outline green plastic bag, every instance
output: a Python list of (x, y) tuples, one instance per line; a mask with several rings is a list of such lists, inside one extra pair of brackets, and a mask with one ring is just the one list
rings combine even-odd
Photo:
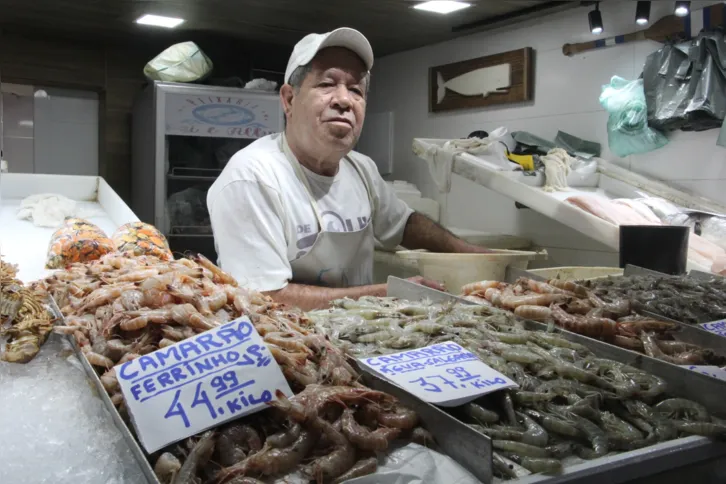
[(609, 112), (608, 127), (608, 138), (610, 150), (619, 157), (648, 152), (663, 147), (668, 143), (668, 139), (660, 132), (648, 126), (647, 109), (642, 79), (631, 81), (617, 76), (613, 76), (609, 85), (604, 85), (599, 100), (602, 106)]

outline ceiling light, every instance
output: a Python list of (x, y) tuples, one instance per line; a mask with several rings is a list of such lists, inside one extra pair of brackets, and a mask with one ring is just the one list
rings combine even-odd
[(644, 25), (648, 23), (650, 14), (651, 5), (651, 1), (638, 1), (636, 8), (636, 23), (639, 25)]
[(448, 0), (434, 0), (416, 4), (413, 8), (421, 10), (429, 11), (441, 14), (446, 14), (460, 10), (471, 6), (470, 3)]
[(690, 1), (675, 1), (675, 8), (674, 12), (676, 16), (683, 17), (689, 15), (690, 11)]
[(153, 15), (148, 14), (143, 16), (136, 20), (136, 23), (140, 24), (156, 26), (168, 28), (174, 28), (178, 26), (184, 22), (184, 19)]
[(599, 34), (603, 32), (603, 23), (601, 14), (599, 10), (599, 1), (596, 4), (595, 10), (590, 11), (588, 15), (590, 29), (593, 34)]

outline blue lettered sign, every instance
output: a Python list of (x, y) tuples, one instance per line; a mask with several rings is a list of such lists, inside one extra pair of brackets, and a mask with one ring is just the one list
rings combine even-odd
[(726, 337), (726, 320), (718, 320), (698, 325), (703, 329), (723, 337)]
[(141, 442), (149, 454), (170, 444), (235, 418), (268, 408), (266, 403), (274, 400), (276, 391), (281, 390), (287, 397), (293, 394), (279, 367), (248, 318), (244, 317), (198, 335), (117, 366), (116, 373), (127, 405)]
[(457, 406), (475, 399), (482, 395), (506, 388), (517, 388), (516, 383), (482, 362), (477, 356), (456, 343), (445, 342), (418, 349), (382, 356), (359, 359), (363, 366), (425, 401), (442, 406)]

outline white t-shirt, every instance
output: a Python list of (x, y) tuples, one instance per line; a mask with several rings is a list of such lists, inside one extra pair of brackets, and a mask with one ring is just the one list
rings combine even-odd
[[(208, 191), (207, 201), (220, 267), (244, 285), (262, 292), (284, 288), (292, 277), (290, 261), (296, 260), (311, 249), (318, 232), (318, 224), (306, 189), (281, 149), (280, 134), (274, 134), (257, 140), (235, 154)], [(392, 250), (401, 243), (406, 223), (412, 211), (381, 178), (374, 161), (358, 152), (352, 152), (347, 156), (354, 157), (368, 173), (368, 179), (373, 181), (371, 190), (377, 199), (373, 205), (377, 210), (371, 215), (371, 206), (364, 182), (350, 162), (343, 159), (337, 174), (332, 177), (321, 176), (302, 167), (320, 211), (325, 231), (357, 231), (363, 229), (372, 216), (374, 237), (383, 248)]]

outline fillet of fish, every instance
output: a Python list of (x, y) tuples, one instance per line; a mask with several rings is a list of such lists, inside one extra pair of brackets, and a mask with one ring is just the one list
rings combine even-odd
[(437, 104), (440, 104), (444, 99), (447, 89), (465, 96), (479, 96), (486, 97), (493, 92), (506, 92), (511, 85), (511, 67), (509, 63), (489, 67), (481, 68), (468, 72), (445, 81), (441, 73), (437, 73)]

